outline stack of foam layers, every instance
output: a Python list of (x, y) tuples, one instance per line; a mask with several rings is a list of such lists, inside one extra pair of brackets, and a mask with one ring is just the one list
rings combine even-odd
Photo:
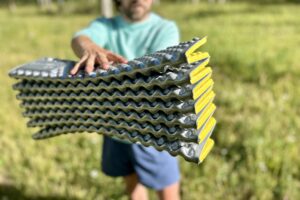
[(126, 64), (112, 65), (109, 70), (96, 69), (93, 73), (88, 75), (82, 70), (76, 76), (70, 77), (69, 73), (75, 62), (50, 58), (46, 58), (18, 67), (10, 71), (10, 76), (17, 79), (14, 89), (20, 91), (16, 98), (22, 101), (21, 106), (25, 110), (23, 115), (29, 118), (28, 127), (40, 127), (39, 131), (33, 135), (33, 139), (43, 139), (68, 133), (83, 132), (94, 132), (117, 138), (121, 140), (139, 143), (145, 146), (152, 146), (160, 151), (165, 150), (174, 156), (181, 155), (188, 161), (199, 163), (203, 161), (213, 146), (214, 142), (210, 137), (217, 121), (212, 116), (216, 108), (213, 101), (215, 95), (212, 90), (214, 82), (211, 78), (212, 70), (207, 65), (209, 61), (209, 54), (198, 50), (206, 42), (206, 38), (194, 38), (193, 40), (138, 58), (130, 61)]

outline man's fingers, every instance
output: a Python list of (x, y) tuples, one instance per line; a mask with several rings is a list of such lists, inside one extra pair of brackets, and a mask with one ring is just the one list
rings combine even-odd
[(126, 59), (119, 55), (115, 54), (111, 52), (109, 53), (108, 53), (107, 57), (112, 61), (120, 63), (127, 63), (128, 61)]
[(94, 54), (90, 55), (86, 63), (85, 71), (89, 74), (92, 72), (93, 72), (95, 63), (96, 56), (97, 55)]
[(85, 54), (80, 60), (73, 68), (70, 72), (71, 75), (75, 75), (77, 73), (81, 66), (83, 66), (85, 63), (85, 71), (89, 74), (94, 71), (94, 67), (95, 63), (99, 63), (101, 68), (108, 70), (109, 68), (109, 61), (115, 62), (118, 63), (127, 63), (127, 60), (121, 56), (113, 53), (109, 51), (106, 51), (108, 52), (93, 54)]
[(80, 60), (81, 61), (77, 62), (75, 66), (74, 66), (70, 72), (71, 75), (75, 75), (78, 71), (79, 69), (86, 60), (88, 57), (88, 55), (84, 55)]
[(97, 57), (99, 64), (100, 62), (101, 68), (102, 68), (106, 70), (109, 69), (109, 62), (106, 56), (102, 54), (98, 54)]

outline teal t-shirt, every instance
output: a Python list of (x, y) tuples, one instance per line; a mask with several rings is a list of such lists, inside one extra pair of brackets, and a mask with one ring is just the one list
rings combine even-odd
[(84, 35), (88, 37), (95, 43), (102, 47), (120, 55), (121, 55), (129, 60), (163, 49), (169, 46), (175, 45), (179, 43), (179, 33), (178, 29), (176, 25), (173, 21), (167, 20), (154, 13), (150, 13), (149, 17), (145, 20), (141, 22), (131, 23), (127, 22), (122, 16), (118, 16), (111, 18), (106, 18), (102, 17), (95, 20), (91, 22), (89, 26), (78, 32), (74, 36)]

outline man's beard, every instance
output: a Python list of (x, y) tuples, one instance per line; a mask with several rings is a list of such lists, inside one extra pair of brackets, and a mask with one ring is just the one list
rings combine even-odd
[(143, 19), (149, 14), (150, 10), (147, 9), (143, 7), (143, 12), (134, 11), (132, 8), (128, 8), (130, 9), (124, 11), (124, 13), (129, 20), (134, 21), (139, 21)]

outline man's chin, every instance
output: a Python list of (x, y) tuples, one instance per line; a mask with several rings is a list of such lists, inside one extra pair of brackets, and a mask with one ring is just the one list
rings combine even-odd
[(129, 18), (131, 18), (129, 19), (135, 22), (146, 20), (144, 19), (147, 17), (148, 13), (140, 12), (135, 12), (137, 13), (132, 13)]

